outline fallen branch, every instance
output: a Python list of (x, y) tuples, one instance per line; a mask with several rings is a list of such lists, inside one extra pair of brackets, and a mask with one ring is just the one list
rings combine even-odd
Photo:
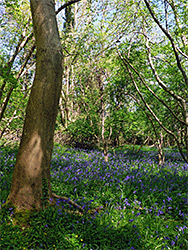
[(78, 209), (83, 213), (86, 211), (79, 205), (73, 201), (66, 197), (57, 195), (54, 193), (52, 193), (52, 196), (59, 199), (65, 200), (70, 204), (77, 208)]
[[(84, 210), (81, 206), (76, 203), (68, 198), (64, 196), (60, 196), (55, 194), (56, 193), (52, 193), (52, 196), (59, 199), (66, 200), (69, 204), (73, 205), (73, 206), (81, 211), (81, 214), (78, 212), (79, 215), (84, 214), (82, 213), (87, 213), (92, 215), (97, 212), (100, 212), (98, 211), (103, 209), (103, 207), (97, 207), (93, 209), (87, 210), (89, 211)], [(75, 213), (72, 211), (66, 210), (70, 213)]]

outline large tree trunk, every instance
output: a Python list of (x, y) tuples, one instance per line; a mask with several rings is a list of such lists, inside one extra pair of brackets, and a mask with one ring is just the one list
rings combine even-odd
[(45, 198), (49, 200), (51, 196), (50, 181), (50, 165), (53, 146), (53, 140), (56, 117), (61, 89), (62, 77), (62, 53), (55, 12), (54, 4), (54, 0), (30, 0), (37, 50), (36, 73), (27, 108), (22, 138), (19, 149), (13, 174), (11, 189), (9, 197), (9, 201), (14, 205), (15, 205), (17, 210), (26, 209), (40, 208), (42, 204), (42, 199)]

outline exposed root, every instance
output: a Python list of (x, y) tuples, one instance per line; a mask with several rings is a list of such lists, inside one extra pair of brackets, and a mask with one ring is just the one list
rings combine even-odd
[(52, 196), (59, 199), (65, 200), (70, 204), (74, 206), (74, 207), (78, 209), (83, 213), (85, 213), (85, 210), (79, 205), (73, 201), (66, 197), (57, 195), (54, 193), (52, 193)]

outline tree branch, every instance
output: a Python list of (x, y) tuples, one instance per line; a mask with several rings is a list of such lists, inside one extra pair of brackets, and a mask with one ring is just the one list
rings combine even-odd
[[(185, 121), (182, 120), (177, 117), (177, 116), (172, 110), (160, 97), (156, 95), (154, 91), (148, 86), (140, 74), (126, 58), (124, 56), (123, 61), (124, 59), (129, 66), (138, 76), (145, 87), (149, 90), (151, 94), (155, 96), (155, 98), (163, 104), (170, 112), (175, 118), (176, 119), (183, 125), (186, 126), (188, 126)], [(182, 103), (183, 101), (183, 104), (184, 105), (184, 100), (180, 97), (176, 95), (175, 94), (175, 93), (170, 90), (168, 90), (165, 86), (164, 90), (170, 94), (176, 99)], [(160, 78), (159, 79), (160, 81)], [(185, 113), (185, 110), (184, 111)], [(185, 108), (183, 107), (185, 106), (182, 107)]]
[(184, 155), (180, 144), (176, 135), (170, 130), (163, 125), (161, 121), (156, 115), (145, 100), (133, 77), (132, 73), (129, 68), (128, 65), (127, 61), (124, 59), (118, 49), (117, 50), (117, 51), (123, 63), (126, 68), (133, 83), (139, 96), (147, 110), (150, 112), (153, 117), (162, 128), (175, 139), (176, 142), (180, 153), (182, 157), (185, 161), (187, 163), (188, 163), (188, 159), (186, 159), (185, 155)]
[(84, 213), (84, 209), (79, 205), (73, 201), (66, 197), (57, 195), (54, 193), (52, 193), (52, 196), (59, 199), (65, 200), (71, 205), (72, 205), (78, 209), (83, 213)]
[[(186, 103), (186, 99), (185, 101), (181, 96), (178, 95), (167, 87), (160, 78), (154, 66), (151, 55), (151, 48), (149, 46), (149, 42), (147, 38), (146, 39), (146, 47), (148, 51), (148, 58), (150, 66), (157, 81), (160, 86), (168, 93), (174, 98), (182, 104), (183, 109), (185, 115), (187, 111)], [(184, 125), (186, 125), (187, 126), (186, 122), (183, 121), (178, 118), (167, 104), (161, 99), (159, 99), (157, 95), (153, 92), (152, 94), (162, 103), (166, 106), (176, 119)], [(148, 89), (149, 90), (149, 87), (144, 84)], [(149, 91), (151, 92), (153, 91), (151, 90)]]
[[(173, 11), (176, 23), (177, 27), (178, 25), (178, 29), (184, 30), (182, 28), (182, 26), (179, 19), (175, 4), (173, 0), (166, 0), (171, 7)], [(184, 48), (185, 48), (187, 44), (188, 46), (188, 41), (186, 37), (184, 36), (186, 35), (181, 35), (180, 33), (180, 35)]]
[(56, 15), (61, 11), (67, 7), (71, 5), (80, 1), (82, 0), (72, 0), (68, 2), (67, 2), (60, 7), (56, 12)]
[(188, 87), (188, 79), (186, 74), (183, 68), (182, 67), (180, 60), (174, 40), (168, 31), (164, 29), (162, 25), (161, 25), (159, 21), (156, 17), (153, 11), (152, 10), (150, 5), (148, 1), (146, 0), (144, 0), (145, 3), (152, 17), (155, 22), (163, 32), (170, 41), (176, 58), (177, 65), (183, 76), (185, 82)]

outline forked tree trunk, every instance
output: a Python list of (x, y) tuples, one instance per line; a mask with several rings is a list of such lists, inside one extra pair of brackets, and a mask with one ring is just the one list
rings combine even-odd
[(37, 50), (36, 73), (27, 108), (26, 115), (22, 137), (14, 169), (9, 200), (14, 206), (15, 204), (17, 210), (39, 208), (41, 207), (43, 196), (47, 199), (51, 198), (50, 179), (50, 165), (53, 146), (53, 140), (56, 117), (58, 108), (59, 98), (61, 90), (62, 74), (62, 53), (55, 12), (54, 4), (54, 0), (30, 0)]

